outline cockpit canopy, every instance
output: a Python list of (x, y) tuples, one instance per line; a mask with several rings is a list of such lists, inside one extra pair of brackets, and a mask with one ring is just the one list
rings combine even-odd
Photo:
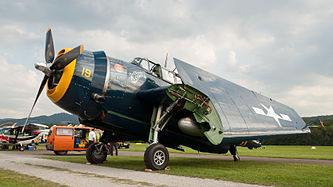
[(180, 84), (182, 83), (181, 79), (178, 74), (174, 71), (171, 71), (154, 62), (153, 62), (146, 58), (136, 57), (132, 62), (132, 64), (135, 64), (143, 68), (149, 73), (163, 80), (173, 84)]

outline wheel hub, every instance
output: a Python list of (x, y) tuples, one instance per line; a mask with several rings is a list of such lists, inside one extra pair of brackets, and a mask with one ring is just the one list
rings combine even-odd
[(160, 151), (155, 152), (154, 157), (154, 162), (155, 164), (160, 166), (161, 165), (165, 162), (165, 155), (163, 151), (159, 150)]

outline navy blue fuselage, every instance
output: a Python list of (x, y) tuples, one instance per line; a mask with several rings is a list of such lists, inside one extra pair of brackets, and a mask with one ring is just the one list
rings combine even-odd
[[(76, 60), (75, 65), (74, 72), (69, 85), (64, 94), (56, 103), (60, 107), (69, 112), (78, 116), (81, 122), (86, 125), (109, 131), (115, 134), (114, 141), (135, 140), (140, 140), (147, 141), (149, 136), (151, 121), (154, 105), (149, 102), (138, 97), (138, 93), (150, 89), (168, 87), (173, 84), (160, 78), (137, 64), (127, 62), (112, 58), (106, 56), (104, 52), (94, 52), (84, 51)], [(195, 137), (176, 131), (174, 127), (177, 120), (171, 120), (164, 130), (159, 135), (159, 141), (167, 147), (175, 148), (179, 145), (184, 145), (203, 152), (226, 153), (230, 144), (238, 143), (242, 141), (260, 138), (259, 136), (255, 137), (248, 136), (243, 138), (237, 137), (225, 137), (219, 145), (213, 145), (204, 137)], [(105, 99), (104, 103), (99, 103), (91, 97), (92, 92), (103, 95)]]

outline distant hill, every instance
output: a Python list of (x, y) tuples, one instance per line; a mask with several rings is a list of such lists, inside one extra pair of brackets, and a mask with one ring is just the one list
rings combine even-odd
[[(73, 115), (66, 113), (57, 113), (59, 114), (55, 114), (48, 116), (42, 115), (44, 116), (39, 116), (30, 118), (29, 122), (41, 123), (42, 124), (47, 124), (64, 125), (70, 122), (74, 124), (79, 124), (79, 122), (78, 118), (74, 115)], [(319, 118), (323, 121), (327, 121), (326, 124), (328, 125), (332, 125), (329, 122), (333, 121), (333, 115), (322, 115), (322, 116), (302, 117), (304, 121), (308, 121), (306, 122), (317, 120), (315, 119)], [(5, 119), (0, 119), (0, 124), (6, 123), (9, 122), (14, 122), (20, 124), (24, 124), (26, 118), (17, 119), (11, 118), (3, 118)]]
[(312, 121), (317, 119), (318, 118), (322, 120), (333, 120), (333, 115), (321, 115), (323, 116), (318, 116), (306, 117), (302, 117), (304, 121)]
[[(74, 124), (79, 124), (79, 122), (78, 117), (67, 113), (57, 113), (59, 114), (55, 114), (48, 116), (42, 115), (44, 116), (39, 116), (30, 118), (29, 122), (33, 122), (43, 124), (47, 124), (64, 125), (70, 122)], [(9, 122), (14, 122), (20, 124), (24, 124), (26, 119), (27, 118), (16, 119), (10, 118), (6, 118), (4, 119), (0, 119), (0, 124), (6, 123)]]

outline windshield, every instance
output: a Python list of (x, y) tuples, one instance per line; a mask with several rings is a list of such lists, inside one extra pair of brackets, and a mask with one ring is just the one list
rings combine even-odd
[(181, 79), (175, 71), (171, 71), (161, 66), (161, 65), (151, 61), (150, 60), (145, 58), (137, 57), (131, 62), (141, 67), (147, 71), (149, 73), (161, 79), (171, 83), (174, 84), (180, 84), (182, 83)]

